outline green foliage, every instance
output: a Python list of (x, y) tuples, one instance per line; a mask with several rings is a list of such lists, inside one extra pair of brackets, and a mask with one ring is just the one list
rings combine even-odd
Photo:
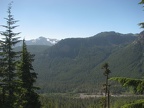
[(27, 47), (25, 43), (25, 40), (23, 40), (23, 44), (22, 49), (21, 59), (19, 64), (18, 66), (19, 72), (18, 70), (19, 78), (20, 78), (22, 83), (21, 84), (21, 88), (26, 91), (22, 92), (23, 94), (22, 98), (21, 96), (23, 102), (24, 101), (26, 102), (24, 103), (23, 104), (24, 108), (31, 108), (35, 107), (36, 108), (40, 108), (39, 96), (38, 95), (35, 91), (36, 90), (39, 88), (35, 87), (34, 88), (34, 83), (36, 82), (37, 74), (35, 72), (31, 72), (34, 71), (32, 64), (33, 60), (34, 61), (33, 57), (35, 56), (31, 54), (27, 51)]
[(110, 71), (108, 63), (104, 63), (106, 64), (103, 64), (102, 69), (104, 69), (104, 75), (107, 76), (112, 72)]
[(41, 99), (42, 106), (43, 104), (42, 108), (101, 108), (99, 103), (99, 99), (92, 98), (88, 98), (84, 99), (79, 98), (65, 97), (60, 95), (56, 95), (52, 94), (54, 95), (50, 95), (46, 96), (46, 95), (41, 96), (40, 100)]
[(144, 80), (142, 79), (126, 78), (127, 77), (114, 77), (109, 79), (112, 80), (117, 81), (123, 85), (121, 86), (128, 87), (126, 86), (133, 87), (134, 93), (138, 93), (143, 94), (144, 90)]
[(12, 3), (10, 3), (8, 7), (8, 17), (4, 19), (6, 19), (7, 25), (2, 25), (6, 30), (2, 32), (1, 33), (2, 36), (4, 36), (0, 42), (1, 48), (0, 54), (1, 62), (2, 65), (1, 66), (0, 82), (2, 83), (3, 95), (3, 106), (6, 107), (13, 108), (17, 106), (19, 106), (16, 102), (19, 97), (15, 91), (18, 91), (18, 83), (17, 76), (15, 70), (16, 72), (16, 65), (18, 62), (17, 58), (19, 57), (19, 52), (14, 51), (14, 46), (21, 40), (17, 40), (19, 39), (19, 37), (15, 37), (21, 33), (14, 33), (13, 30), (18, 26), (15, 26), (16, 21), (11, 14)]
[[(42, 108), (104, 108), (104, 103), (105, 99), (104, 97), (94, 98), (83, 98), (83, 99), (78, 97), (79, 95), (77, 94), (76, 96), (72, 96), (63, 94), (44, 94), (40, 96), (40, 99), (42, 104)], [(140, 99), (141, 99), (142, 101), (143, 97), (130, 96), (131, 97), (127, 96), (129, 97), (111, 97), (111, 101), (110, 108), (120, 108), (125, 104), (127, 104), (131, 102), (134, 102)], [(142, 107), (138, 107), (136, 108), (140, 108)]]
[[(141, 26), (141, 28), (144, 28), (144, 22), (142, 22), (138, 24), (140, 25), (138, 26)], [(142, 1), (138, 3), (142, 5), (144, 4), (144, 0), (140, 0)]]
[(103, 64), (102, 69), (104, 70), (104, 74), (103, 72), (104, 76), (106, 76), (106, 79), (105, 84), (103, 84), (104, 89), (105, 93), (105, 103), (104, 107), (107, 108), (105, 107), (109, 108), (110, 106), (110, 94), (109, 96), (110, 92), (110, 85), (108, 81), (109, 77), (109, 75), (111, 72), (109, 68), (109, 64), (108, 63), (104, 63), (106, 64)]
[[(30, 70), (33, 70), (32, 64), (31, 64), (33, 60), (33, 55), (27, 52), (26, 45), (22, 45), (24, 46), (23, 48), (22, 55), (20, 55), (20, 52), (13, 49), (18, 42), (20, 42), (19, 37), (16, 37), (16, 36), (21, 33), (14, 33), (13, 30), (18, 26), (15, 26), (16, 21), (11, 14), (12, 2), (9, 4), (8, 11), (8, 18), (5, 18), (7, 22), (7, 25), (2, 25), (6, 30), (3, 32), (1, 32), (1, 35), (5, 37), (0, 40), (0, 84), (0, 107), (3, 108), (40, 108), (40, 106), (39, 95), (35, 92), (36, 88), (36, 87), (33, 86), (33, 84), (36, 80), (37, 75), (33, 72), (30, 73)], [(21, 61), (19, 61), (20, 56), (22, 57)], [(19, 65), (19, 70), (17, 67), (18, 63)]]
[[(138, 93), (143, 94), (144, 90), (144, 80), (142, 79), (136, 79), (130, 78), (118, 77), (114, 77), (109, 80), (112, 80), (117, 81), (123, 85), (125, 87), (129, 86), (127, 87), (133, 87), (134, 93)], [(121, 107), (122, 108), (144, 108), (144, 100), (142, 99), (143, 100), (139, 100), (132, 102), (128, 103)]]
[(144, 100), (137, 100), (128, 104), (126, 104), (120, 108), (144, 108)]
[(138, 3), (140, 4), (144, 4), (144, 0), (141, 0), (142, 1)]

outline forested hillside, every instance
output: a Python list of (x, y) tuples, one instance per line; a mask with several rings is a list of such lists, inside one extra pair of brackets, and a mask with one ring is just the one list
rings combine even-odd
[[(140, 72), (143, 70), (142, 65), (140, 62), (142, 55), (142, 47), (137, 40), (138, 35), (130, 34), (122, 34), (114, 32), (102, 32), (92, 37), (86, 38), (71, 38), (62, 40), (55, 45), (50, 47), (45, 46), (44, 49), (40, 48), (39, 47), (36, 51), (31, 51), (36, 54), (35, 59), (34, 65), (35, 71), (39, 74), (37, 84), (42, 87), (40, 92), (91, 92), (100, 91), (102, 85), (104, 81), (103, 72), (102, 74), (101, 65), (105, 62), (109, 62), (110, 67), (111, 71), (112, 71), (111, 76), (122, 76), (141, 77), (142, 73)], [(36, 46), (32, 46), (30, 47), (35, 47), (36, 49)], [(40, 53), (39, 51), (38, 53), (39, 49), (41, 49)]]
[[(8, 4), (7, 17), (5, 18), (6, 24), (0, 26), (3, 29), (0, 32), (1, 39), (0, 40), (0, 108), (144, 108), (144, 71), (144, 30), (138, 34), (124, 34), (112, 31), (108, 32), (102, 32), (90, 37), (84, 38), (68, 38), (60, 40), (42, 37), (42, 36), (36, 39), (28, 40), (20, 40), (19, 34), (22, 32), (15, 32), (15, 29), (20, 25), (15, 25), (20, 21), (15, 19), (11, 12), (13, 1)], [(40, 20), (36, 23), (32, 23), (32, 20), (26, 20), (32, 25), (36, 24), (38, 29), (34, 29), (35, 27), (28, 26), (23, 28), (25, 30), (29, 27), (28, 33), (29, 37), (33, 31), (37, 34), (42, 34), (46, 31), (53, 30), (48, 27), (40, 25), (44, 21), (45, 25), (51, 19), (52, 23), (49, 22), (50, 28), (55, 28), (54, 31), (57, 34), (62, 36), (62, 29), (56, 29), (55, 24), (57, 24), (65, 28), (61, 21), (69, 21), (64, 19), (64, 17), (58, 17), (58, 24), (53, 16), (54, 15), (56, 15), (54, 10), (52, 10), (53, 15), (52, 16), (50, 11), (46, 11), (51, 18), (46, 16), (42, 18), (49, 18), (46, 20), (41, 20), (38, 17), (32, 17)], [(79, 26), (80, 29), (76, 28), (79, 32), (84, 31), (89, 32), (89, 30)], [(118, 7), (116, 7), (118, 16), (127, 16), (125, 15), (121, 15)], [(120, 28), (122, 20), (114, 17), (121, 23), (116, 23)], [(126, 21), (125, 28), (128, 25), (133, 33), (132, 27)], [(144, 21), (138, 24), (144, 29)], [(80, 14), (85, 19), (83, 24), (88, 21), (85, 18), (89, 18)], [(114, 18), (100, 16), (104, 22), (103, 18), (113, 19)], [(73, 13), (75, 11), (70, 11), (65, 8), (64, 13), (65, 11)], [(77, 27), (75, 21), (71, 20), (75, 27)], [(74, 8), (79, 12), (79, 8), (84, 9), (82, 7)], [(144, 0), (141, 0), (140, 4), (144, 5)], [(64, 32), (69, 32), (68, 29), (64, 29)], [(58, 15), (63, 15), (59, 10)], [(58, 4), (56, 10), (60, 9)], [(110, 23), (114, 25), (111, 21), (116, 21), (111, 19)], [(128, 15), (129, 19), (134, 18)], [(72, 26), (69, 22), (67, 26)], [(102, 25), (102, 30), (106, 30), (103, 27)], [(32, 10), (27, 7), (30, 12)], [(19, 10), (20, 13), (25, 13), (23, 12)], [(101, 26), (96, 25), (96, 28)], [(56, 36), (55, 33), (51, 36)], [(45, 12), (39, 10), (38, 12)], [(95, 27), (91, 25), (92, 29)], [(76, 5), (81, 7), (81, 2), (80, 5)], [(32, 7), (35, 11), (36, 8)], [(32, 4), (29, 1), (28, 4)], [(38, 16), (44, 16), (42, 14)], [(86, 11), (90, 9), (87, 8)], [(107, 2), (108, 6), (109, 2)], [(95, 20), (93, 22), (94, 25)], [(124, 27), (123, 23), (122, 27)]]

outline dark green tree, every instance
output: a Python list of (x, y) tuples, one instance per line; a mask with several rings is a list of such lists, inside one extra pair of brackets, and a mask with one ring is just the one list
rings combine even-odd
[(109, 67), (108, 63), (105, 63), (102, 67), (103, 70), (104, 68), (104, 73), (103, 73), (105, 77), (106, 75), (106, 79), (105, 84), (103, 84), (104, 89), (105, 93), (104, 106), (104, 108), (110, 108), (110, 94), (109, 96), (110, 88), (109, 90), (110, 86), (108, 80), (109, 79), (109, 75), (111, 72), (109, 68)]
[(23, 94), (21, 98), (22, 98), (22, 101), (25, 101), (24, 106), (23, 104), (24, 108), (40, 108), (41, 105), (39, 100), (39, 96), (36, 92), (36, 91), (38, 88), (39, 87), (35, 87), (34, 84), (36, 81), (37, 75), (34, 71), (32, 64), (33, 60), (34, 61), (33, 57), (34, 59), (34, 55), (27, 51), (27, 47), (25, 43), (25, 40), (23, 40), (23, 43), (22, 50), (20, 63), (18, 67), (19, 69), (19, 78), (20, 78), (22, 83), (21, 84), (21, 88), (23, 89), (23, 93), (21, 94)]
[(0, 50), (1, 66), (1, 75), (0, 73), (1, 79), (1, 83), (5, 84), (5, 93), (7, 94), (3, 96), (5, 96), (5, 100), (3, 100), (3, 104), (8, 106), (4, 106), (6, 107), (13, 108), (16, 103), (16, 97), (15, 92), (17, 88), (16, 77), (16, 65), (18, 61), (19, 53), (19, 52), (14, 51), (14, 47), (20, 40), (19, 41), (19, 37), (16, 36), (20, 34), (21, 33), (14, 33), (13, 30), (14, 29), (19, 26), (15, 25), (15, 23), (18, 22), (18, 21), (14, 19), (12, 13), (11, 15), (12, 2), (11, 2), (8, 7), (8, 12), (7, 10), (8, 16), (9, 17), (5, 18), (5, 19), (7, 23), (6, 25), (2, 25), (6, 30), (2, 32), (1, 33), (2, 37), (3, 36), (5, 37), (1, 39), (0, 43), (0, 47), (1, 51)]
[[(142, 28), (144, 28), (144, 22), (140, 22), (142, 23), (139, 23), (139, 26)], [(142, 5), (144, 4), (144, 0), (140, 0), (142, 1), (138, 3)]]

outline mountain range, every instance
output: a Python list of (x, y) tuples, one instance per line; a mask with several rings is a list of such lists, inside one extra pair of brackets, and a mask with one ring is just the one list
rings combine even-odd
[[(46, 45), (50, 46), (54, 45), (60, 41), (61, 40), (56, 39), (46, 38), (42, 36), (36, 39), (26, 40), (25, 41), (28, 46), (29, 45)], [(22, 44), (22, 42), (20, 42), (16, 45), (19, 46), (23, 45)]]
[[(40, 93), (41, 92), (96, 92), (100, 92), (101, 88), (105, 81), (105, 77), (103, 74), (103, 70), (101, 69), (102, 65), (106, 62), (109, 64), (111, 72), (110, 77), (116, 76), (126, 77), (141, 78), (144, 74), (144, 65), (143, 61), (144, 61), (143, 55), (144, 51), (144, 32), (140, 36), (137, 34), (123, 34), (115, 32), (101, 32), (94, 36), (86, 38), (69, 38), (61, 40), (57, 43), (51, 46), (43, 45), (28, 45), (28, 49), (30, 52), (35, 54), (35, 60), (33, 64), (34, 68), (38, 75), (37, 85), (41, 87)], [(119, 91), (116, 89), (115, 87), (114, 91)]]

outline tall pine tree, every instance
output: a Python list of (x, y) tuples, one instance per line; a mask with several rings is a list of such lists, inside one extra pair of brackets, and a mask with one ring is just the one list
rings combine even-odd
[(104, 104), (104, 108), (110, 108), (110, 94), (109, 96), (110, 91), (108, 90), (110, 90), (110, 86), (108, 81), (109, 77), (109, 75), (111, 72), (109, 68), (109, 67), (108, 63), (104, 63), (106, 64), (103, 64), (102, 69), (104, 69), (104, 73), (103, 73), (105, 77), (106, 75), (106, 81), (104, 85), (103, 83), (103, 85), (105, 92), (105, 97)]
[(1, 51), (0, 52), (1, 59), (0, 63), (2, 64), (1, 67), (1, 72), (0, 76), (1, 81), (3, 84), (5, 88), (2, 89), (5, 89), (5, 94), (3, 94), (3, 105), (6, 107), (13, 108), (16, 103), (15, 104), (16, 97), (15, 92), (17, 88), (16, 89), (16, 85), (17, 85), (15, 81), (16, 77), (16, 64), (18, 60), (17, 58), (19, 54), (19, 52), (15, 52), (14, 50), (14, 46), (21, 40), (18, 39), (20, 38), (16, 36), (20, 34), (21, 33), (14, 33), (13, 30), (14, 29), (18, 26), (14, 24), (17, 22), (19, 22), (18, 21), (14, 19), (12, 13), (11, 15), (12, 2), (11, 2), (8, 7), (8, 12), (7, 10), (8, 16), (9, 17), (5, 18), (5, 19), (7, 23), (6, 25), (2, 25), (6, 30), (2, 32), (1, 33), (2, 36), (4, 36), (0, 42)]
[(23, 44), (22, 49), (21, 58), (19, 66), (19, 73), (22, 84), (21, 85), (22, 89), (24, 89), (24, 91), (25, 91), (23, 96), (22, 97), (23, 101), (25, 101), (24, 108), (40, 108), (41, 105), (39, 99), (39, 95), (34, 91), (38, 89), (38, 88), (34, 86), (34, 84), (36, 81), (37, 75), (34, 71), (32, 64), (33, 60), (34, 62), (33, 56), (34, 58), (34, 55), (27, 51), (27, 47), (25, 43), (25, 40), (23, 40)]

